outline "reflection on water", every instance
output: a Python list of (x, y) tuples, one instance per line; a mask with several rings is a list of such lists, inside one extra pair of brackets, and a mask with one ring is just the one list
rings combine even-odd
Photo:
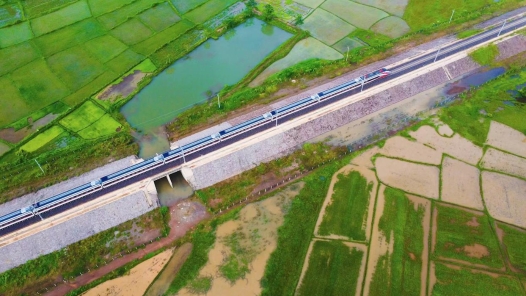
[(155, 185), (157, 189), (159, 201), (164, 206), (170, 206), (174, 205), (178, 201), (190, 197), (194, 191), (192, 187), (188, 184), (180, 172), (177, 172), (170, 175), (170, 178), (172, 182), (173, 188), (168, 181), (166, 177), (160, 179), (155, 181)]
[(140, 148), (139, 157), (145, 159), (150, 158), (154, 156), (158, 153), (168, 150), (170, 148), (170, 144), (167, 138), (166, 133), (164, 126), (159, 126), (161, 127), (154, 128), (147, 133), (144, 134), (139, 132), (132, 131), (132, 135), (140, 144)]
[(478, 86), (503, 74), (506, 70), (502, 67), (498, 67), (500, 68), (495, 68), (487, 70), (485, 69), (471, 74), (466, 76), (455, 82), (446, 85), (444, 93), (447, 95), (455, 95), (463, 92), (469, 89), (469, 88)]

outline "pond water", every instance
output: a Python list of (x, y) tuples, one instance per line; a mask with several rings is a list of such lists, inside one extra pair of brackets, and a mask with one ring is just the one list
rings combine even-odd
[[(211, 98), (226, 85), (234, 84), (242, 78), (262, 60), (280, 45), (293, 35), (257, 19), (251, 19), (243, 24), (229, 31), (217, 40), (210, 39), (183, 58), (177, 61), (166, 69), (120, 110), (131, 125), (143, 133), (149, 133), (172, 120), (184, 110), (196, 104), (202, 103)], [(140, 157), (149, 157), (168, 149), (168, 145), (165, 143), (153, 148), (149, 145), (148, 151), (141, 151)], [(156, 141), (160, 144), (164, 141)]]
[(444, 93), (447, 95), (453, 95), (461, 93), (467, 90), (471, 87), (475, 87), (483, 84), (488, 81), (497, 77), (505, 73), (505, 69), (502, 67), (497, 67), (499, 68), (487, 69), (481, 70), (474, 73), (468, 75), (455, 82), (446, 85)]

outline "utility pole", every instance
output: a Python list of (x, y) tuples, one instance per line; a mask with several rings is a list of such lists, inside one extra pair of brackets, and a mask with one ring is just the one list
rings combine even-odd
[(501, 33), (502, 29), (503, 31), (504, 25), (505, 25), (507, 20), (506, 19), (503, 23), (502, 27), (501, 28), (498, 33), (498, 36), (496, 37), (499, 37)]
[(364, 85), (365, 79), (365, 74), (362, 79), (361, 91), (362, 93)]
[(219, 98), (220, 100), (219, 94), (218, 92), (217, 96), (218, 104), (218, 109), (220, 109), (220, 103)]
[(349, 51), (349, 46), (347, 46), (347, 50), (345, 62), (346, 61), (347, 63)]
[(450, 18), (449, 23), (451, 23), (453, 16), (455, 12), (455, 11), (453, 8), (452, 14)]
[(44, 175), (46, 173), (44, 171), (38, 162), (36, 158), (34, 159), (38, 166)]
[(185, 159), (184, 150), (181, 146), (182, 155), (184, 163), (186, 163)]
[(276, 128), (278, 124), (278, 114), (276, 111)]
[(436, 62), (436, 61), (441, 49), (441, 45), (438, 50), (436, 55), (435, 56), (433, 63)]

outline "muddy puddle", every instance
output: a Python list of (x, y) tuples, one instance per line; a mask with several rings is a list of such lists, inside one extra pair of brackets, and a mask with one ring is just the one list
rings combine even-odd
[(122, 81), (117, 84), (112, 85), (108, 87), (99, 94), (97, 98), (101, 100), (114, 100), (120, 98), (125, 98), (129, 96), (137, 87), (139, 83), (147, 74), (142, 72), (139, 70), (135, 70), (133, 73), (123, 78)]
[[(0, 130), (0, 139), (13, 143), (18, 143), (26, 137), (37, 131), (40, 127), (44, 126), (59, 116), (59, 114), (49, 114), (45, 116), (34, 122), (32, 122), (30, 118), (28, 120), (29, 126), (16, 131), (14, 128), (8, 128)], [(0, 155), (2, 154), (0, 146)]]
[[(229, 221), (219, 226), (216, 232), (216, 241), (208, 256), (208, 262), (200, 271), (197, 280), (206, 279), (211, 279), (211, 288), (206, 292), (206, 296), (223, 295), (257, 295), (261, 293), (260, 281), (263, 276), (267, 261), (277, 245), (277, 231), (283, 222), (284, 215), (290, 205), (292, 198), (297, 195), (305, 184), (301, 182), (290, 185), (272, 197), (259, 202), (247, 205), (240, 211), (238, 219)], [(192, 288), (192, 282), (190, 285), (180, 291), (177, 295), (197, 295), (198, 291)]]
[(488, 69), (479, 70), (462, 78), (459, 80), (452, 83), (449, 83), (446, 85), (444, 93), (447, 95), (455, 95), (463, 92), (469, 89), (469, 88), (478, 86), (503, 74), (506, 70), (502, 67), (498, 68)]

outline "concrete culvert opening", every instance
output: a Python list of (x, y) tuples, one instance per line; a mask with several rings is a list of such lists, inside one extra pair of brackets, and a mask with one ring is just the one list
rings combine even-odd
[(179, 171), (159, 179), (155, 181), (155, 185), (158, 193), (158, 197), (160, 202), (162, 206), (170, 206), (174, 205), (178, 201), (190, 197), (194, 192), (193, 188), (189, 184), (184, 178), (181, 172)]

